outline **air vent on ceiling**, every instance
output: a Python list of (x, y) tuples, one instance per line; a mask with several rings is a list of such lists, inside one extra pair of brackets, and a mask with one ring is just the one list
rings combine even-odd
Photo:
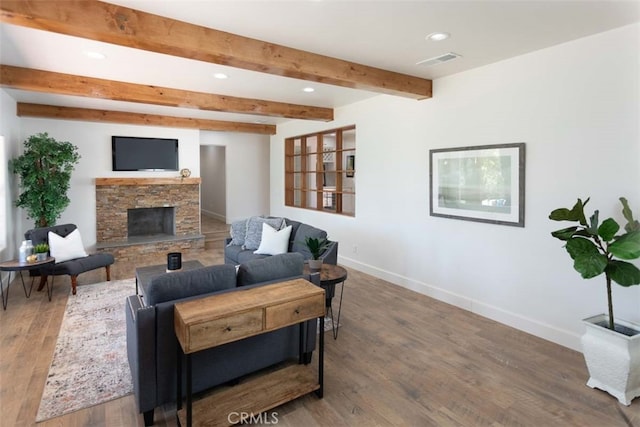
[(461, 55), (452, 52), (448, 52), (439, 56), (423, 60), (416, 63), (416, 65), (427, 66), (431, 66), (449, 61), (454, 60), (461, 57)]

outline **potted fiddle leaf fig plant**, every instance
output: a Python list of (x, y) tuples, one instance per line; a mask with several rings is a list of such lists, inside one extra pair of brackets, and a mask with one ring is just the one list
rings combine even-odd
[(625, 405), (629, 405), (632, 399), (640, 395), (640, 325), (630, 322), (614, 318), (612, 292), (612, 283), (627, 287), (640, 284), (640, 270), (629, 261), (640, 258), (640, 223), (635, 219), (626, 199), (621, 196), (622, 214), (627, 222), (623, 230), (615, 219), (609, 217), (600, 223), (598, 209), (587, 219), (583, 210), (589, 199), (583, 202), (580, 198), (571, 209), (563, 208), (553, 210), (549, 216), (552, 221), (572, 221), (575, 225), (552, 232), (552, 236), (565, 242), (565, 248), (572, 259), (574, 268), (583, 278), (588, 279), (604, 274), (607, 294), (608, 313), (594, 316), (583, 320), (587, 331), (582, 337), (583, 352), (590, 375), (588, 386), (606, 391)]
[(328, 240), (324, 238), (306, 237), (304, 241), (312, 256), (312, 259), (308, 261), (309, 263), (309, 268), (312, 270), (321, 270), (323, 261), (320, 257), (323, 252), (328, 248), (330, 244)]

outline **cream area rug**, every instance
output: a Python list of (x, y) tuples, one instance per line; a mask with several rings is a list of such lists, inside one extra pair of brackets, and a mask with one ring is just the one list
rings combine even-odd
[(125, 301), (127, 296), (135, 294), (135, 278), (87, 285), (78, 286), (76, 295), (69, 295), (68, 301), (37, 416), (37, 422), (56, 417), (127, 395), (133, 391), (131, 376), (126, 351), (126, 334)]

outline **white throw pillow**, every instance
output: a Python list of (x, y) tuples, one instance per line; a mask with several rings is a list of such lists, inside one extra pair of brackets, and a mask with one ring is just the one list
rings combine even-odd
[(55, 258), (55, 262), (58, 263), (78, 258), (82, 258), (88, 256), (83, 246), (80, 233), (77, 228), (65, 237), (63, 237), (51, 231), (48, 234), (48, 238), (50, 250), (50, 255)]
[(256, 254), (274, 255), (286, 253), (288, 252), (289, 240), (292, 228), (292, 226), (290, 225), (280, 230), (275, 229), (266, 223), (262, 223), (262, 235), (259, 248), (253, 253)]

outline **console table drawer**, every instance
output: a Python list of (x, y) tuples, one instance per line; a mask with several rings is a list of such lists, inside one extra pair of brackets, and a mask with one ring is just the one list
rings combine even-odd
[(296, 300), (272, 306), (266, 307), (265, 316), (265, 329), (268, 330), (280, 328), (289, 325), (295, 324), (308, 319), (324, 316), (325, 312), (325, 302), (324, 298), (321, 294), (310, 297)]
[(192, 351), (219, 345), (230, 342), (259, 333), (263, 330), (263, 313), (260, 308), (219, 318), (214, 319), (194, 325), (189, 328), (190, 339), (190, 343)]

